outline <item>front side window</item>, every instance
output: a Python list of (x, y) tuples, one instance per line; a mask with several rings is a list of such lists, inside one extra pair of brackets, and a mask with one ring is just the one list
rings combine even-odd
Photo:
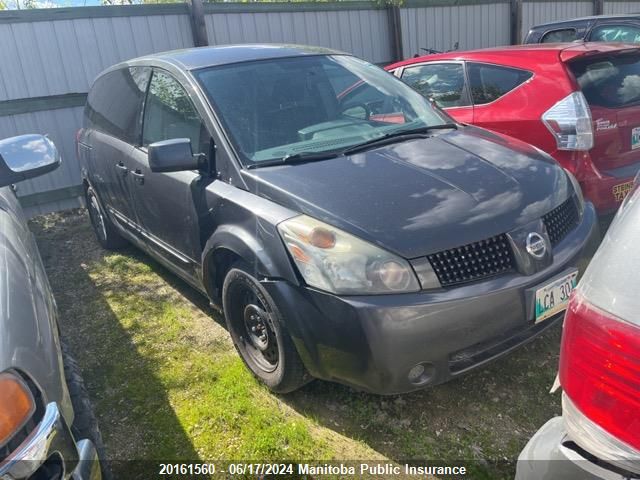
[(551, 31), (545, 34), (541, 39), (541, 43), (557, 43), (572, 42), (577, 39), (577, 31), (573, 28), (569, 28), (567, 29), (562, 29)]
[(468, 72), (472, 98), (475, 105), (487, 104), (496, 100), (508, 93), (529, 79), (534, 75), (531, 72), (519, 69), (495, 65), (476, 63), (468, 63)]
[(139, 126), (139, 114), (151, 71), (149, 67), (133, 67), (121, 69), (107, 73), (97, 79), (88, 96), (87, 103), (85, 109), (85, 115), (93, 128), (132, 144), (136, 143), (139, 138), (140, 131)]
[(594, 105), (610, 108), (629, 106), (640, 103), (640, 55), (634, 53), (606, 58), (599, 58), (580, 60), (570, 63), (570, 68), (575, 76), (588, 103)]
[(376, 66), (348, 55), (309, 55), (247, 62), (206, 68), (194, 73), (231, 139), (243, 163), (250, 166), (266, 161), (281, 159), (291, 155), (337, 151), (404, 129), (412, 129), (453, 122), (448, 116), (430, 105), (423, 97), (393, 76)]
[(433, 99), (441, 108), (464, 106), (469, 104), (466, 97), (464, 86), (465, 82), (463, 65), (456, 63), (443, 63), (441, 64), (430, 64), (407, 67), (403, 70), (402, 77), (402, 81), (418, 91), (424, 96)]
[(146, 100), (143, 127), (143, 145), (147, 146), (152, 143), (165, 140), (181, 138), (189, 138), (194, 153), (207, 153), (208, 136), (203, 123), (188, 94), (178, 81), (169, 75), (159, 70), (154, 70)]
[(590, 36), (592, 41), (599, 42), (610, 42), (633, 43), (640, 43), (640, 27), (629, 25), (601, 25), (594, 28)]

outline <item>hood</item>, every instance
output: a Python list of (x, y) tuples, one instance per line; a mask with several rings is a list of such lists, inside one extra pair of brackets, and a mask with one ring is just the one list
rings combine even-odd
[(506, 232), (541, 217), (567, 199), (572, 192), (567, 176), (554, 160), (529, 145), (515, 139), (474, 127), (463, 127), (458, 130), (439, 133), (429, 138), (409, 140), (345, 157), (299, 164), (279, 166), (245, 171), (248, 187), (256, 194), (323, 221), (407, 258), (413, 258), (488, 238)]

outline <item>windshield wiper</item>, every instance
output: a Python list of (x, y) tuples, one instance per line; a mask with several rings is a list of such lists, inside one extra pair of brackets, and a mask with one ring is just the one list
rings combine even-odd
[(343, 151), (343, 154), (348, 155), (361, 152), (371, 148), (382, 146), (399, 141), (412, 138), (421, 138), (426, 134), (434, 130), (449, 129), (457, 129), (458, 125), (454, 123), (446, 123), (444, 124), (418, 127), (410, 129), (405, 129), (397, 130), (353, 146)]
[(341, 155), (342, 151), (328, 151), (326, 152), (301, 152), (294, 154), (290, 154), (278, 159), (257, 162), (247, 166), (248, 169), (252, 169), (271, 166), (290, 164), (301, 163), (313, 161), (324, 160), (335, 158)]
[(406, 129), (398, 130), (353, 146), (343, 150), (336, 150), (320, 152), (306, 151), (287, 155), (279, 159), (260, 161), (251, 164), (246, 167), (249, 169), (253, 169), (265, 167), (310, 162), (315, 161), (332, 159), (344, 155), (348, 155), (379, 146), (385, 145), (392, 142), (409, 138), (419, 138), (433, 130), (450, 129), (457, 129), (459, 125), (452, 123), (447, 123), (430, 126), (423, 126), (410, 129)]

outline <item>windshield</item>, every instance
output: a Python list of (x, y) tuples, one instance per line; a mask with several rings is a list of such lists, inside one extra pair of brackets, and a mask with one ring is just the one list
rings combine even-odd
[(196, 71), (195, 75), (231, 138), (243, 162), (250, 166), (299, 154), (313, 154), (338, 151), (398, 132), (451, 123), (451, 118), (431, 105), (427, 100), (395, 77), (376, 66), (351, 56), (342, 55), (328, 56), (319, 55), (265, 60), (213, 67)]

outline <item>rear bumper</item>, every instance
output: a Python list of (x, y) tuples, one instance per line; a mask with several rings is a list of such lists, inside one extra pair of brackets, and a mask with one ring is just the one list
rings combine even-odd
[(605, 215), (613, 213), (617, 210), (631, 186), (636, 175), (640, 169), (640, 162), (613, 170), (605, 171), (601, 171), (592, 165), (592, 169), (586, 173), (582, 173), (578, 172), (576, 177), (581, 185), (585, 198), (592, 202), (596, 208), (598, 215)]
[(518, 460), (515, 480), (624, 480), (628, 478), (593, 462), (581, 455), (578, 450), (572, 448), (572, 443), (565, 430), (562, 417), (555, 417), (540, 428), (529, 441), (521, 453)]
[[(581, 224), (554, 249), (553, 263), (547, 268), (533, 275), (507, 274), (476, 283), (441, 291), (410, 294), (357, 297), (341, 297), (293, 285), (283, 281), (263, 282), (281, 310), (287, 327), (308, 370), (315, 377), (347, 384), (360, 389), (380, 394), (401, 393), (444, 382), (509, 352), (530, 340), (561, 319), (562, 315), (534, 325), (534, 289), (575, 268), (582, 272), (599, 243), (599, 232), (593, 206), (587, 203)], [(420, 363), (425, 372), (415, 381), (409, 380), (409, 372)]]
[(57, 404), (52, 402), (47, 405), (43, 418), (36, 428), (18, 448), (0, 464), (0, 479), (27, 479), (41, 468), (44, 463), (51, 459), (63, 469), (63, 478), (71, 477), (75, 480), (101, 480), (101, 474), (100, 465), (95, 447), (90, 440), (82, 440), (76, 443), (71, 432), (59, 410)]

